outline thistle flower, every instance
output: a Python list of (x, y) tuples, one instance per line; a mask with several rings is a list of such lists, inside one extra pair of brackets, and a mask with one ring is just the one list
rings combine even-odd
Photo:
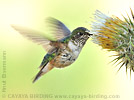
[(130, 8), (131, 12), (131, 19), (130, 16), (127, 16), (127, 18), (123, 16), (124, 20), (122, 20), (117, 17), (110, 17), (97, 10), (96, 11), (94, 15), (95, 22), (92, 22), (91, 32), (94, 34), (92, 38), (93, 42), (97, 44), (103, 48), (103, 49), (107, 49), (109, 51), (113, 51), (117, 52), (117, 57), (112, 61), (119, 62), (118, 64), (122, 64), (121, 65), (118, 71), (124, 66), (126, 67), (126, 73), (128, 68), (129, 70), (130, 68), (130, 75), (132, 70), (134, 73), (134, 15), (131, 9)]

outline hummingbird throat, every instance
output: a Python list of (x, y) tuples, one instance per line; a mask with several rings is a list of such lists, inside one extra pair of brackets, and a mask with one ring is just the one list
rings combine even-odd
[(74, 44), (75, 45), (82, 48), (85, 44), (87, 40), (89, 37), (85, 36), (78, 38), (74, 38), (71, 40)]

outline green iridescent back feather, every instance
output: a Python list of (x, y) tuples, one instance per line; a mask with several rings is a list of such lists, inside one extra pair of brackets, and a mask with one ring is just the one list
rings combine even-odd
[(41, 67), (46, 66), (49, 61), (53, 59), (56, 55), (55, 51), (54, 53), (50, 53), (52, 54), (48, 53), (45, 55), (41, 64), (39, 67), (39, 68), (43, 68)]

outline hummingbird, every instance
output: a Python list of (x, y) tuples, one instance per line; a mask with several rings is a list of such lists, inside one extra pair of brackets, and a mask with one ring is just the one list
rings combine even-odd
[(33, 83), (38, 80), (41, 76), (45, 74), (54, 68), (62, 68), (66, 67), (70, 65), (74, 62), (75, 62), (79, 55), (83, 47), (88, 39), (91, 35), (89, 30), (83, 27), (79, 27), (75, 29), (71, 32), (62, 22), (54, 18), (50, 17), (46, 19), (46, 21), (51, 28), (52, 32), (56, 39), (55, 40), (48, 38), (50, 37), (45, 36), (42, 34), (36, 31), (34, 31), (24, 27), (15, 25), (11, 25), (13, 28), (25, 37), (33, 41), (34, 42), (43, 46), (47, 52), (47, 53), (44, 57), (39, 67), (40, 70), (35, 77), (33, 81)]

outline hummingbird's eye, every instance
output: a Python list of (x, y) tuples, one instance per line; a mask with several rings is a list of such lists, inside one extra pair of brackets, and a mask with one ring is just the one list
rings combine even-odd
[(83, 35), (83, 33), (79, 32), (78, 35)]

